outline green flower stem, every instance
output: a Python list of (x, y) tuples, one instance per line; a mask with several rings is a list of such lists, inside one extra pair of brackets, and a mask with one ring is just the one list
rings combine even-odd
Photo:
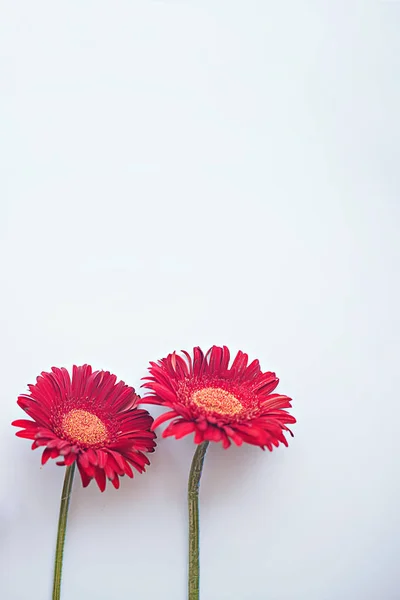
[(57, 537), (54, 570), (54, 576), (52, 600), (60, 600), (60, 593), (62, 573), (64, 545), (70, 498), (71, 492), (75, 469), (75, 462), (71, 465), (66, 467), (63, 488), (61, 497)]
[(193, 458), (189, 476), (188, 487), (188, 502), (189, 524), (189, 554), (188, 577), (188, 600), (199, 600), (199, 578), (200, 574), (199, 557), (199, 488), (205, 455), (210, 442), (206, 441), (198, 445)]

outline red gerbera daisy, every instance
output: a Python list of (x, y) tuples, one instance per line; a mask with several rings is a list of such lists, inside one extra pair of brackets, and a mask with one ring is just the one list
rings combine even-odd
[(30, 393), (19, 396), (18, 404), (33, 420), (16, 420), (11, 425), (24, 428), (15, 435), (33, 440), (32, 449), (43, 447), (42, 464), (46, 463), (49, 458), (63, 457), (58, 465), (71, 465), (76, 461), (85, 488), (94, 477), (101, 491), (105, 489), (107, 477), (115, 487), (119, 488), (119, 476), (127, 475), (133, 478), (132, 465), (138, 472), (143, 472), (150, 461), (143, 452), (153, 452), (155, 448), (155, 435), (151, 430), (153, 419), (146, 410), (136, 408), (141, 398), (135, 394), (135, 390), (122, 381), (116, 382), (116, 376), (107, 371), (92, 371), (91, 365), (73, 366), (72, 381), (67, 369), (53, 367), (50, 373), (44, 371), (37, 379), (36, 384), (28, 386)]
[(291, 398), (273, 392), (280, 381), (273, 372), (261, 372), (258, 359), (248, 364), (248, 355), (239, 351), (230, 367), (230, 354), (227, 347), (214, 346), (204, 355), (199, 347), (194, 348), (193, 359), (187, 352), (183, 352), (186, 360), (174, 352), (156, 363), (152, 363), (149, 369), (151, 376), (144, 385), (153, 392), (142, 400), (147, 403), (162, 405), (169, 407), (171, 411), (164, 413), (153, 422), (152, 430), (167, 420), (173, 419), (163, 433), (163, 437), (174, 436), (178, 439), (193, 432), (196, 445), (207, 441), (222, 442), (224, 448), (228, 448), (232, 441), (239, 446), (244, 442), (272, 450), (281, 443), (287, 446), (284, 430), (293, 436), (287, 424), (294, 424), (297, 420), (284, 409), (291, 407)]

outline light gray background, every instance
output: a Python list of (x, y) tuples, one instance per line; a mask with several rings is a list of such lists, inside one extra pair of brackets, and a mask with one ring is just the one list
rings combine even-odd
[[(96, 368), (107, 368), (137, 388), (149, 362), (173, 350), (216, 343), (244, 349), (281, 377), (280, 391), (294, 397), (295, 437), (289, 448), (267, 453), (248, 447), (225, 450), (214, 444), (207, 457), (201, 494), (202, 538), (202, 600), (390, 600), (399, 599), (399, 385), (399, 206), (400, 4), (392, 2), (163, 1), (3, 0), (0, 11), (1, 65), (1, 292), (0, 579), (3, 600), (50, 599), (55, 529), (64, 470), (50, 463), (41, 470), (39, 452), (31, 452), (29, 442), (15, 438), (9, 421), (24, 416), (14, 401), (41, 370), (88, 361)], [(65, 556), (63, 600), (113, 600), (117, 598), (184, 600), (186, 592), (186, 480), (193, 449), (192, 439), (161, 441), (147, 473), (101, 495), (93, 483), (86, 491), (75, 481)]]

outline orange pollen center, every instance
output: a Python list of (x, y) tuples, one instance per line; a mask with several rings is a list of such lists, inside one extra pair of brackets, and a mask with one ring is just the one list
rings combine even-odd
[(90, 446), (104, 443), (108, 438), (108, 432), (104, 423), (95, 415), (85, 410), (75, 409), (69, 412), (63, 417), (62, 426), (63, 431), (66, 436), (75, 442)]
[(232, 394), (221, 388), (208, 387), (194, 392), (191, 397), (191, 401), (198, 407), (206, 410), (215, 412), (221, 415), (234, 416), (243, 411), (243, 404)]

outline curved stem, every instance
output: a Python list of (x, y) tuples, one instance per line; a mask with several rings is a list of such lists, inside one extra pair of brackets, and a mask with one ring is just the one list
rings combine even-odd
[(198, 445), (193, 458), (189, 476), (188, 487), (189, 534), (189, 554), (188, 577), (188, 600), (199, 600), (199, 578), (200, 574), (199, 557), (199, 487), (205, 455), (210, 442), (206, 441)]
[(61, 497), (56, 548), (54, 568), (54, 576), (52, 600), (60, 600), (60, 594), (63, 559), (63, 554), (67, 521), (70, 498), (75, 468), (75, 462), (71, 465), (66, 467), (63, 488)]

